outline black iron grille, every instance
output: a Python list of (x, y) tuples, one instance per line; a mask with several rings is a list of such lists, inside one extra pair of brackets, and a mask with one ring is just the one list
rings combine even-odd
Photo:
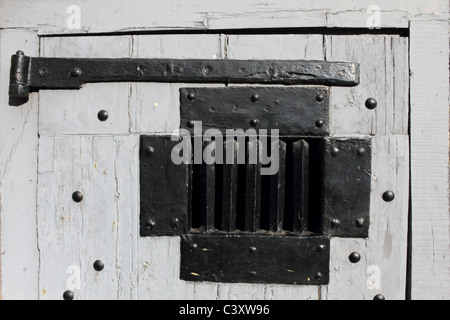
[[(314, 212), (318, 213), (319, 209), (313, 206), (319, 203), (320, 191), (314, 182), (320, 180), (319, 139), (294, 137), (282, 137), (279, 142), (279, 159), (278, 172), (273, 175), (261, 175), (261, 168), (269, 167), (273, 163), (262, 164), (258, 155), (256, 163), (250, 159), (253, 146), (247, 137), (244, 145), (240, 145), (235, 140), (234, 159), (238, 159), (238, 152), (245, 152), (245, 163), (234, 161), (234, 164), (208, 164), (204, 161), (200, 164), (193, 164), (191, 175), (190, 216), (188, 229), (192, 233), (241, 233), (255, 233), (302, 234), (317, 230), (319, 223), (318, 219), (319, 215), (313, 216)], [(226, 148), (224, 144), (222, 150), (225, 159)], [(271, 156), (270, 148), (267, 148), (267, 156)], [(204, 147), (209, 143), (202, 143)]]

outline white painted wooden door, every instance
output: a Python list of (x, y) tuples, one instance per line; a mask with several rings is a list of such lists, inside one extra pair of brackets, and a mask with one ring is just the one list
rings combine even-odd
[[(336, 137), (370, 137), (372, 141), (372, 181), (369, 237), (365, 239), (331, 238), (330, 283), (323, 286), (307, 286), (264, 284), (193, 283), (179, 280), (180, 256), (179, 237), (144, 238), (139, 236), (139, 138), (141, 134), (169, 134), (180, 126), (179, 90), (184, 84), (138, 83), (108, 83), (86, 84), (81, 90), (40, 90), (38, 104), (39, 127), (37, 182), (37, 244), (38, 252), (37, 285), (40, 299), (61, 299), (67, 289), (75, 291), (75, 299), (371, 299), (379, 293), (390, 299), (404, 299), (406, 282), (407, 228), (409, 180), (408, 97), (409, 70), (408, 61), (408, 38), (393, 34), (334, 35), (330, 34), (183, 34), (153, 34), (145, 35), (40, 37), (40, 55), (46, 57), (127, 58), (282, 59), (349, 61), (360, 63), (361, 83), (354, 88), (331, 88), (330, 133)], [(375, 97), (379, 104), (373, 111), (363, 105), (368, 97)], [(391, 202), (384, 202), (381, 196), (385, 190), (393, 190), (396, 198)], [(353, 252), (359, 252), (362, 258), (358, 264), (350, 263), (348, 256)], [(72, 202), (72, 193), (79, 190), (85, 197), (81, 203)], [(96, 118), (99, 110), (108, 110), (109, 118), (103, 123)], [(94, 271), (93, 262), (102, 260), (106, 268), (100, 272)]]

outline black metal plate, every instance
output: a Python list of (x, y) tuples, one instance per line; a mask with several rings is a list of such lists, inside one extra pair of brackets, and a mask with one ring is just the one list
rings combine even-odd
[(371, 139), (330, 139), (326, 138), (324, 141), (323, 160), (323, 173), (322, 177), (323, 181), (322, 200), (322, 229), (324, 234), (343, 237), (368, 237), (370, 218), (371, 171)]
[[(312, 135), (321, 136), (329, 134), (329, 87), (227, 87), (225, 88), (180, 88), (181, 116), (181, 127), (194, 132), (190, 121), (202, 121), (203, 130), (211, 128), (220, 129), (223, 133), (227, 129), (241, 129), (246, 130), (250, 128), (257, 129), (268, 129), (269, 135), (271, 129), (279, 129), (279, 135)], [(259, 124), (252, 126), (251, 122), (256, 119)]]
[(186, 225), (188, 208), (189, 192), (190, 166), (183, 164), (177, 165), (172, 162), (171, 155), (172, 148), (180, 141), (171, 141), (171, 136), (141, 136), (140, 159), (140, 236), (152, 236), (175, 235), (186, 233), (187, 229)]
[(327, 284), (329, 280), (329, 271), (330, 241), (327, 237), (313, 236), (296, 237), (286, 236), (245, 235), (200, 235), (193, 234), (181, 236), (181, 265), (180, 278), (189, 281), (203, 281), (245, 283), (268, 283), (318, 285)]

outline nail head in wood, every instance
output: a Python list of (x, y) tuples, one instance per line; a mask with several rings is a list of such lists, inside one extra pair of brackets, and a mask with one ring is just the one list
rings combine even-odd
[(394, 192), (390, 190), (388, 190), (383, 193), (382, 197), (385, 202), (392, 202), (390, 201), (394, 200), (395, 196)]
[(97, 116), (100, 121), (102, 121), (102, 122), (107, 120), (109, 116), (108, 112), (105, 110), (101, 110), (99, 111)]
[(104, 263), (100, 260), (96, 260), (93, 265), (94, 269), (99, 272), (103, 270), (105, 266), (104, 267)]
[(361, 258), (360, 254), (356, 252), (352, 252), (349, 256), (349, 259), (351, 263), (357, 263), (359, 262)]
[(74, 298), (74, 292), (70, 290), (68, 290), (64, 292), (63, 295), (63, 299), (66, 300), (73, 300)]
[(365, 103), (366, 108), (367, 108), (371, 110), (375, 108), (376, 108), (377, 104), (377, 103), (376, 99), (372, 98), (368, 98)]
[(73, 201), (77, 202), (78, 203), (82, 201), (84, 196), (83, 197), (83, 193), (79, 191), (75, 191), (74, 193), (73, 191), (72, 197)]

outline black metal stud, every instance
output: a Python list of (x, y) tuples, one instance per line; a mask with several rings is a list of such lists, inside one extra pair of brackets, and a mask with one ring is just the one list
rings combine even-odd
[(103, 122), (107, 120), (109, 116), (108, 112), (105, 110), (100, 110), (97, 115), (98, 119)]
[(337, 147), (333, 147), (331, 151), (331, 152), (333, 156), (337, 156), (339, 152), (339, 149)]
[(145, 226), (150, 229), (153, 229), (155, 227), (156, 223), (153, 219), (149, 219), (145, 222)]
[(357, 153), (359, 154), (357, 155), (363, 156), (365, 153), (365, 149), (363, 148), (358, 148)]
[(145, 149), (146, 153), (150, 155), (153, 155), (155, 150), (154, 149), (152, 146), (147, 146)]
[(256, 277), (257, 276), (257, 272), (255, 271), (250, 271), (249, 274), (251, 277)]
[(325, 95), (323, 94), (317, 94), (316, 99), (316, 101), (321, 102), (325, 100)]
[(258, 94), (254, 94), (253, 96), (252, 94), (251, 100), (254, 102), (256, 102), (260, 100), (260, 96)]
[(326, 248), (326, 246), (322, 244), (318, 246), (317, 245), (316, 250), (319, 252), (323, 252)]
[(316, 126), (320, 128), (321, 127), (324, 125), (324, 121), (322, 120), (317, 120), (315, 123)]
[(68, 290), (64, 292), (63, 295), (63, 299), (66, 300), (73, 300), (74, 298), (74, 292), (69, 290)]
[(172, 228), (177, 229), (179, 225), (179, 219), (177, 218), (173, 218), (171, 221), (171, 226)]
[(377, 296), (376, 294), (373, 300), (385, 300), (385, 296), (381, 294), (377, 294)]
[(74, 193), (73, 191), (72, 197), (73, 201), (77, 202), (78, 203), (82, 201), (83, 199), (83, 193), (79, 191), (75, 191)]
[(377, 101), (373, 98), (368, 98), (365, 102), (366, 109), (367, 108), (371, 110), (374, 109), (377, 105)]
[(80, 73), (82, 72), (80, 68), (78, 67), (76, 67), (72, 69), (71, 74), (72, 77), (77, 77), (82, 74)]
[(259, 122), (260, 121), (256, 119), (252, 119), (250, 122), (250, 124), (253, 128), (254, 127), (258, 126)]
[(332, 219), (331, 222), (331, 226), (334, 228), (336, 228), (340, 227), (341, 223), (339, 219)]
[(315, 275), (315, 279), (317, 280), (321, 280), (323, 276), (321, 272), (317, 272)]
[(249, 252), (252, 253), (256, 253), (257, 252), (257, 248), (255, 247), (249, 247)]
[(194, 127), (194, 121), (193, 120), (189, 120), (186, 124), (187, 127), (192, 128)]
[(364, 226), (364, 222), (365, 222), (364, 218), (357, 218), (355, 221), (355, 222), (358, 227), (362, 227)]
[(94, 269), (99, 272), (103, 270), (105, 266), (104, 267), (104, 263), (100, 260), (96, 260), (93, 265)]
[(195, 96), (195, 94), (191, 92), (189, 93), (188, 93), (186, 97), (187, 97), (187, 99), (191, 101), (194, 100)]
[(387, 202), (392, 202), (390, 201), (394, 200), (395, 196), (394, 192), (390, 190), (386, 191), (385, 191), (382, 196), (383, 200)]
[(352, 252), (349, 256), (349, 259), (351, 263), (357, 263), (359, 262), (361, 258), (360, 254), (356, 252)]

